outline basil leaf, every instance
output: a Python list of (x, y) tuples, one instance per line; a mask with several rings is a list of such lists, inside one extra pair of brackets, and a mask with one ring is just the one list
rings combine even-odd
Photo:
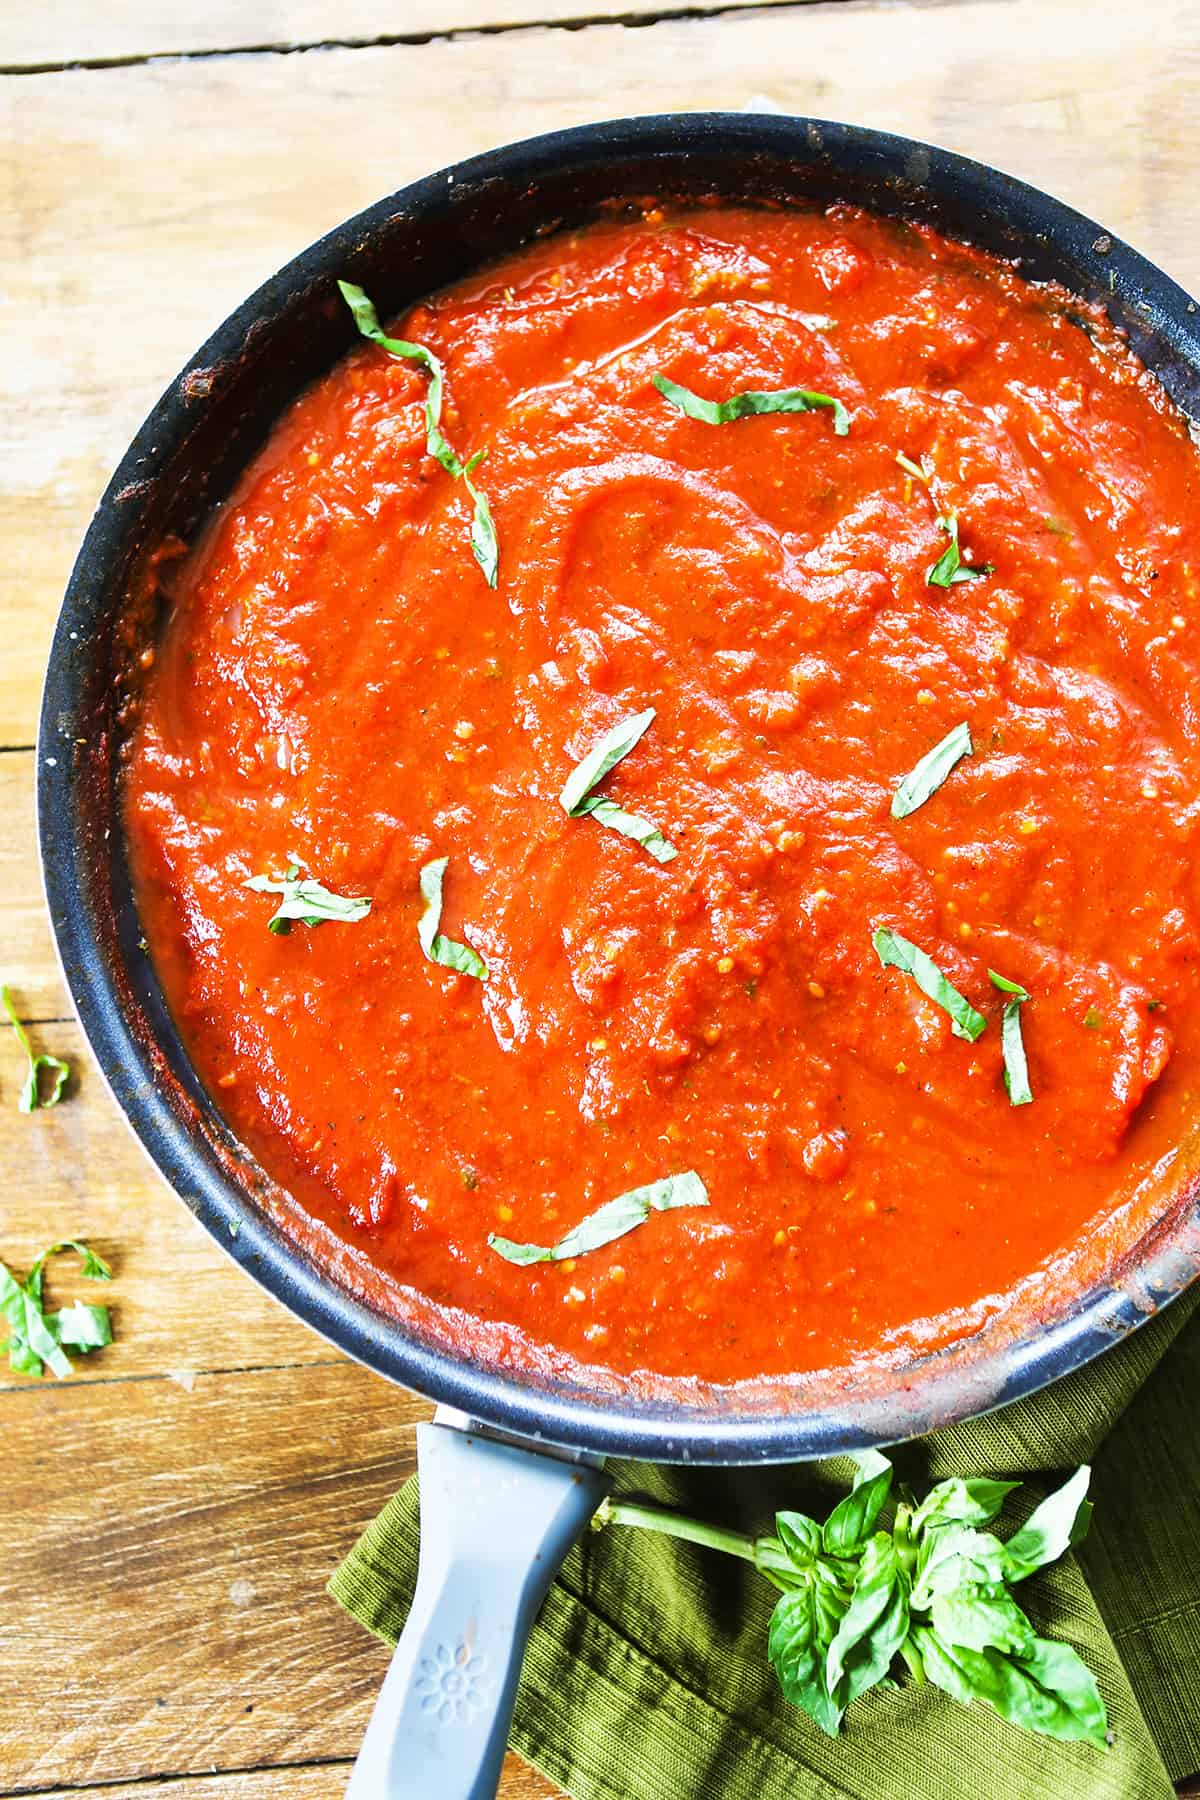
[(46, 1315), (46, 1324), (58, 1343), (63, 1346), (85, 1352), (112, 1344), (111, 1316), (108, 1307), (77, 1301), (70, 1306), (52, 1314)]
[(430, 377), (425, 400), (426, 450), (452, 478), (463, 480), (474, 504), (471, 532), (471, 549), (490, 587), (496, 587), (498, 571), (498, 546), (488, 500), (469, 478), (486, 453), (479, 450), (464, 464), (443, 434), (440, 422), (445, 380), (443, 366), (435, 354), (422, 345), (386, 336), (381, 329), (375, 307), (360, 286), (340, 280), (337, 285), (352, 314), (360, 334), (395, 357), (417, 362)]
[(367, 916), (373, 903), (369, 897), (345, 897), (334, 894), (317, 881), (299, 877), (299, 868), (292, 864), (282, 878), (273, 878), (264, 874), (250, 878), (242, 885), (252, 891), (276, 893), (282, 897), (279, 907), (268, 923), (268, 929), (275, 934), (287, 934), (293, 921), (315, 927), (327, 921), (356, 922)]
[(974, 1042), (986, 1028), (987, 1021), (947, 979), (928, 955), (902, 936), (889, 928), (879, 928), (873, 935), (873, 946), (883, 967), (894, 967), (911, 976), (920, 991), (950, 1015), (952, 1033), (956, 1036)]
[(471, 473), (485, 457), (486, 451), (481, 450), (475, 454), (463, 468), (462, 478), (473, 502), (471, 541), (472, 552), (490, 588), (496, 588), (498, 579), (498, 544), (494, 524), (487, 497), (471, 480)]
[(630, 813), (608, 798), (594, 795), (592, 790), (637, 744), (655, 718), (655, 710), (650, 708), (617, 724), (608, 731), (570, 774), (559, 797), (560, 804), (571, 818), (592, 817), (599, 823), (632, 839), (658, 861), (664, 864), (674, 859), (678, 852), (653, 823), (640, 815)]
[(1040, 1503), (1026, 1523), (1004, 1546), (1007, 1580), (1021, 1581), (1039, 1568), (1055, 1560), (1084, 1539), (1090, 1523), (1092, 1504), (1086, 1497), (1090, 1479), (1090, 1467), (1084, 1464), (1065, 1484)]
[(10, 1366), (18, 1372), (40, 1377), (46, 1365), (61, 1379), (72, 1374), (72, 1366), (60, 1347), (64, 1344), (85, 1351), (112, 1342), (108, 1309), (80, 1303), (47, 1316), (42, 1307), (44, 1267), (47, 1259), (68, 1250), (77, 1252), (83, 1259), (83, 1273), (88, 1279), (109, 1280), (112, 1272), (106, 1263), (84, 1243), (66, 1239), (48, 1248), (37, 1258), (24, 1282), (19, 1282), (0, 1261), (0, 1313), (11, 1328), (7, 1347)]
[(489, 1236), (488, 1245), (506, 1260), (521, 1266), (537, 1263), (556, 1262), (579, 1256), (615, 1241), (646, 1221), (652, 1211), (665, 1211), (684, 1207), (709, 1205), (707, 1191), (699, 1175), (691, 1170), (626, 1192), (589, 1215), (556, 1244), (550, 1247), (518, 1243), (495, 1234)]
[(950, 1524), (929, 1529), (922, 1540), (918, 1555), (917, 1576), (910, 1599), (915, 1611), (928, 1611), (936, 1594), (951, 1592), (969, 1583), (991, 1586), (1001, 1585), (1006, 1579), (1005, 1547), (995, 1536), (965, 1525)]
[(961, 557), (958, 539), (958, 521), (955, 514), (951, 513), (938, 517), (937, 526), (949, 536), (950, 542), (943, 554), (926, 572), (926, 581), (928, 585), (947, 589), (956, 583), (987, 576), (995, 571), (992, 563), (979, 566), (967, 564)]
[(822, 1547), (827, 1554), (842, 1556), (853, 1554), (862, 1548), (874, 1529), (877, 1518), (888, 1498), (892, 1476), (891, 1464), (874, 1475), (862, 1481), (834, 1507), (822, 1528)]
[(458, 943), (441, 935), (439, 927), (443, 903), (443, 881), (450, 858), (442, 857), (422, 866), (419, 877), (420, 891), (425, 904), (418, 926), (418, 936), (421, 947), (428, 960), (481, 980), (487, 979), (488, 971), (483, 959), (469, 946)]
[(629, 813), (613, 801), (601, 796), (593, 796), (580, 803), (573, 813), (574, 817), (592, 817), (600, 824), (632, 839), (661, 864), (668, 864), (678, 855), (678, 851), (653, 823), (641, 815)]
[(844, 1707), (872, 1687), (878, 1684), (885, 1676), (909, 1629), (909, 1615), (906, 1583), (899, 1566), (894, 1539), (889, 1532), (879, 1532), (867, 1540), (849, 1604), (827, 1652), (826, 1686)]
[(846, 1453), (848, 1459), (856, 1467), (852, 1485), (856, 1488), (866, 1480), (892, 1467), (891, 1460), (876, 1449), (870, 1448), (866, 1450)]
[(1004, 1063), (1004, 1082), (1012, 1106), (1031, 1103), (1033, 1099), (1022, 1035), (1021, 1018), (1021, 1006), (1031, 998), (1025, 989), (988, 969), (989, 978), (997, 989), (1011, 997), (1005, 1004), (1002, 1015), (1001, 1040)]
[(607, 773), (634, 748), (656, 717), (655, 709), (650, 708), (613, 726), (571, 772), (560, 794), (560, 804), (568, 816), (577, 816), (577, 810)]
[(955, 727), (931, 750), (917, 764), (900, 782), (892, 798), (891, 815), (894, 820), (906, 817), (922, 806), (943, 783), (961, 759), (974, 753), (968, 724), (964, 722)]
[(915, 479), (927, 486), (932, 478), (934, 471), (932, 460), (923, 456), (919, 464), (901, 451), (896, 453), (895, 460), (897, 464)]
[(928, 1679), (965, 1705), (979, 1697), (1007, 1721), (1061, 1741), (1086, 1741), (1101, 1749), (1106, 1747), (1107, 1716), (1093, 1676), (1071, 1647), (1035, 1638), (1031, 1649), (1019, 1660), (995, 1650), (978, 1651), (945, 1644), (933, 1629), (922, 1626), (913, 1633)]
[(936, 1485), (917, 1509), (913, 1518), (913, 1531), (918, 1534), (923, 1528), (950, 1523), (977, 1525), (989, 1523), (999, 1513), (1008, 1494), (1021, 1485), (1017, 1482), (1000, 1481), (983, 1478), (950, 1478)]
[(792, 1511), (784, 1511), (776, 1514), (775, 1523), (777, 1537), (788, 1557), (798, 1570), (806, 1572), (811, 1569), (819, 1554), (821, 1547), (821, 1529), (817, 1522), (807, 1515)]
[[(19, 1110), (26, 1113), (56, 1105), (62, 1097), (70, 1072), (69, 1063), (47, 1054), (35, 1054), (26, 1031), (17, 1014), (9, 988), (5, 985), (0, 987), (0, 1001), (27, 1060), (27, 1072), (18, 1100)], [(42, 1068), (54, 1072), (53, 1085), (45, 1099), (41, 1095), (40, 1076)]]
[(339, 279), (337, 285), (353, 316), (360, 334), (396, 358), (410, 360), (420, 365), (430, 377), (425, 403), (426, 441), (427, 454), (435, 458), (447, 473), (456, 478), (464, 473), (464, 465), (443, 435), (440, 424), (444, 385), (444, 371), (439, 359), (423, 345), (386, 336), (380, 325), (375, 307), (361, 287)]
[(837, 1736), (843, 1710), (830, 1693), (826, 1678), (827, 1642), (823, 1641), (825, 1622), (818, 1608), (813, 1587), (807, 1584), (781, 1596), (774, 1609), (769, 1627), (768, 1652), (785, 1698), (808, 1713), (828, 1736)]
[(803, 413), (824, 408), (832, 410), (835, 435), (846, 436), (850, 428), (850, 415), (840, 399), (804, 389), (789, 389), (769, 391), (745, 391), (718, 402), (704, 399), (685, 387), (661, 375), (654, 375), (653, 384), (665, 399), (688, 417), (712, 425), (720, 425), (749, 416), (783, 413)]
[(1002, 1586), (985, 1587), (975, 1583), (967, 1583), (960, 1587), (934, 1597), (932, 1604), (932, 1625), (944, 1643), (981, 1651), (992, 1648), (1021, 1655), (1033, 1646), (1035, 1634), (1029, 1620)]

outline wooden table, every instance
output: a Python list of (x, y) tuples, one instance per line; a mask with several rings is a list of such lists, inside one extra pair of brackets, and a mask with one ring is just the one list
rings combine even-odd
[[(344, 216), (427, 170), (507, 139), (608, 115), (771, 101), (788, 110), (887, 126), (997, 162), (1095, 215), (1200, 290), (1200, 3), (1196, 0), (947, 0), (713, 7), (708, 0), (313, 0), (67, 0), (27, 7), (10, 0), (0, 30), (0, 791), (0, 967), (44, 1046), (72, 1059), (70, 1098), (54, 1113), (17, 1113), (18, 1054), (9, 1034), (0, 1039), (0, 1256), (19, 1268), (53, 1238), (83, 1235), (114, 1262), (116, 1343), (63, 1384), (36, 1385), (0, 1372), (0, 1789), (7, 1795), (98, 1787), (109, 1800), (331, 1800), (340, 1793), (386, 1660), (383, 1650), (322, 1595), (329, 1569), (413, 1466), (413, 1426), (429, 1409), (331, 1352), (227, 1264), (147, 1166), (88, 1061), (54, 961), (38, 885), (32, 811), (35, 717), (46, 647), (72, 557), (109, 471), (157, 393), (211, 328), (269, 272)], [(555, 1791), (510, 1757), (505, 1800)]]

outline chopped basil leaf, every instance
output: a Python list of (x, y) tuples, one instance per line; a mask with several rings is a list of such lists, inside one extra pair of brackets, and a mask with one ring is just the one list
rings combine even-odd
[(494, 526), (487, 498), (469, 478), (486, 452), (478, 451), (464, 464), (442, 432), (440, 422), (445, 378), (442, 364), (433, 352), (421, 345), (387, 336), (381, 329), (375, 307), (361, 287), (339, 280), (337, 285), (352, 314), (360, 334), (395, 357), (417, 362), (430, 377), (425, 400), (426, 450), (452, 478), (463, 480), (474, 503), (470, 546), (489, 586), (496, 587), (498, 571), (498, 548)]
[(850, 428), (850, 415), (840, 399), (804, 389), (789, 389), (770, 391), (745, 391), (718, 402), (704, 399), (685, 387), (661, 375), (654, 375), (653, 384), (666, 400), (690, 418), (712, 425), (719, 425), (750, 416), (781, 413), (803, 413), (821, 409), (832, 409), (835, 435), (846, 436)]
[(827, 332), (837, 328), (837, 320), (827, 315), (799, 313), (794, 316), (807, 329), (814, 332)]
[(549, 1247), (518, 1243), (495, 1234), (489, 1236), (488, 1245), (507, 1261), (522, 1266), (566, 1260), (607, 1245), (644, 1223), (652, 1211), (665, 1211), (683, 1207), (708, 1205), (707, 1191), (699, 1175), (691, 1170), (626, 1192), (589, 1215), (557, 1243)]
[(325, 922), (356, 922), (367, 916), (373, 903), (368, 896), (346, 897), (333, 894), (317, 881), (300, 877), (298, 867), (291, 864), (281, 879), (259, 874), (242, 884), (252, 891), (277, 893), (282, 896), (280, 905), (268, 923), (268, 929), (277, 934), (286, 933), (295, 921), (313, 928)]
[(987, 576), (994, 572), (994, 566), (990, 564), (976, 566), (966, 563), (961, 556), (958, 539), (958, 521), (956, 515), (952, 513), (938, 517), (937, 525), (950, 538), (950, 542), (943, 554), (926, 572), (926, 583), (930, 585), (947, 589), (956, 583)]
[(902, 452), (896, 452), (895, 460), (899, 466), (915, 479), (919, 481), (924, 485), (928, 485), (933, 476), (934, 470), (932, 460), (923, 456), (919, 464)]
[(1004, 1083), (1012, 1105), (1016, 1106), (1030, 1103), (1033, 1099), (1023, 1041), (1020, 1015), (1022, 1005), (1031, 998), (1025, 989), (988, 969), (989, 978), (998, 990), (1010, 996), (1003, 1009), (1001, 1039), (1004, 1064)]
[(1083, 1020), (1084, 1027), (1091, 1031), (1097, 1031), (1103, 1026), (1104, 1022), (1103, 1014), (1092, 1004), (1087, 1010)]
[(462, 472), (462, 478), (473, 502), (471, 537), (472, 552), (490, 588), (495, 588), (498, 580), (498, 546), (493, 519), (487, 497), (471, 480), (471, 473), (485, 457), (486, 451), (480, 450), (468, 461)]
[(895, 819), (906, 817), (924, 804), (943, 783), (960, 760), (973, 754), (973, 746), (968, 723), (963, 722), (952, 729), (901, 781), (893, 797), (890, 815)]
[(909, 975), (924, 994), (949, 1014), (953, 1035), (974, 1042), (986, 1028), (986, 1020), (947, 979), (928, 955), (906, 939), (889, 928), (880, 928), (873, 934), (873, 946), (883, 967), (894, 967)]
[(1154, 1013), (1165, 1008), (1165, 1001), (1159, 999), (1151, 999), (1146, 1002), (1146, 1009), (1148, 1013)]
[[(19, 1110), (26, 1113), (56, 1105), (62, 1097), (70, 1072), (69, 1063), (46, 1053), (35, 1054), (26, 1031), (17, 1014), (8, 986), (0, 986), (0, 1001), (27, 1060), (27, 1072), (18, 1100)], [(53, 1072), (53, 1084), (46, 1097), (41, 1097), (40, 1074), (44, 1068)]]
[(72, 1374), (72, 1365), (64, 1353), (63, 1346), (85, 1352), (112, 1343), (111, 1322), (107, 1307), (79, 1303), (48, 1315), (43, 1308), (44, 1266), (50, 1257), (72, 1250), (83, 1258), (83, 1276), (95, 1280), (111, 1280), (111, 1270), (105, 1262), (80, 1241), (68, 1240), (54, 1244), (40, 1254), (22, 1283), (0, 1261), (0, 1316), (8, 1322), (10, 1333), (7, 1345), (10, 1366), (16, 1372), (40, 1377), (47, 1366), (60, 1379)]
[(425, 956), (433, 963), (450, 968), (480, 980), (487, 980), (487, 968), (482, 958), (469, 946), (458, 943), (441, 935), (439, 929), (443, 900), (443, 881), (450, 858), (442, 857), (427, 864), (420, 870), (419, 887), (425, 906), (418, 924), (418, 937)]
[(592, 790), (637, 744), (656, 716), (651, 708), (619, 723), (608, 731), (570, 774), (560, 795), (560, 804), (571, 818), (592, 817), (598, 823), (629, 837), (661, 863), (671, 862), (679, 852), (653, 823), (640, 815), (629, 813), (612, 800), (593, 794)]

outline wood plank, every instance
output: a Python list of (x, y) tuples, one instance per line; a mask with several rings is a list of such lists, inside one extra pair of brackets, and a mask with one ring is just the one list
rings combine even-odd
[[(349, 44), (483, 30), (491, 31), (577, 20), (663, 16), (697, 9), (696, 0), (408, 0), (399, 8), (388, 0), (344, 0), (333, 14), (325, 0), (211, 0), (202, 8), (181, 7), (173, 0), (122, 0), (122, 4), (97, 6), (89, 0), (55, 0), (55, 4), (14, 9), (0, 46), (0, 69), (9, 70), (175, 54), (211, 53), (261, 47), (292, 48), (329, 42)], [(779, 0), (737, 0), (738, 5), (771, 4)], [(708, 0), (713, 11), (720, 0)]]
[[(70, 1004), (57, 963), (41, 885), (36, 835), (34, 791), (35, 756), (31, 750), (0, 753), (0, 893), (3, 897), (3, 932), (0, 947), (0, 980), (13, 988), (21, 1017), (27, 1021), (69, 1017)], [(0, 1091), (0, 1107), (5, 1101)]]
[(323, 1594), (330, 1569), (413, 1467), (413, 1424), (428, 1408), (351, 1364), (200, 1377), (190, 1393), (165, 1379), (5, 1394), (0, 1400), (8, 1494), (0, 1519), (0, 1614), (5, 1620), (5, 1655), (0, 1661), (0, 1790), (127, 1781), (142, 1777), (343, 1758), (353, 1755), (386, 1664), (386, 1651)]
[[(61, 590), (96, 494), (149, 404), (211, 327), (278, 264), (345, 215), (430, 168), (514, 136), (614, 114), (741, 104), (760, 94), (788, 109), (863, 120), (950, 144), (1043, 184), (1135, 240), (1186, 283), (1200, 286), (1200, 248), (1193, 172), (1200, 160), (1200, 110), (1192, 104), (1200, 62), (1197, 0), (1161, 0), (1152, 34), (1125, 0), (974, 0), (970, 6), (868, 4), (773, 8), (642, 26), (599, 25), (578, 33), (538, 30), (440, 40), (417, 47), (153, 63), (121, 69), (13, 78), (5, 82), (0, 142), (8, 189), (0, 217), (0, 364), (5, 388), (0, 440), (0, 744), (31, 743), (44, 654)], [(49, 18), (56, 7), (16, 9)]]
[[(81, 1282), (74, 1258), (50, 1266), (51, 1301), (85, 1298), (112, 1303), (116, 1341), (101, 1353), (76, 1358), (74, 1382), (84, 1384), (168, 1374), (186, 1383), (200, 1371), (336, 1361), (340, 1355), (267, 1295), (217, 1247), (158, 1176), (110, 1099), (73, 1023), (38, 1028), (38, 1043), (72, 1062), (72, 1087), (58, 1107), (28, 1117), (15, 1107), (24, 1064), (10, 1031), (0, 1035), (0, 1247), (0, 1258), (22, 1273), (44, 1246), (67, 1236), (88, 1240), (114, 1266), (112, 1288)], [(0, 1353), (0, 1389), (38, 1385), (9, 1371)]]
[[(351, 1765), (348, 1759), (318, 1766), (266, 1768), (239, 1773), (134, 1782), (130, 1785), (92, 1787), (86, 1791), (97, 1800), (343, 1800)], [(552, 1800), (560, 1792), (510, 1751), (505, 1763), (497, 1800)], [(41, 1795), (40, 1800), (67, 1800), (81, 1792), (78, 1788), (59, 1788)], [(1, 1800), (14, 1800), (14, 1796), (4, 1795)]]

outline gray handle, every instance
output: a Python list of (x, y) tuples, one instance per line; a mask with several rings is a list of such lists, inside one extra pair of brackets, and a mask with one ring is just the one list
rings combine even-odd
[(556, 1572), (608, 1489), (601, 1471), (434, 1423), (418, 1427), (421, 1541), (418, 1581), (410, 1614), (390, 1666), (347, 1788), (348, 1800), (495, 1800), (528, 1633)]

